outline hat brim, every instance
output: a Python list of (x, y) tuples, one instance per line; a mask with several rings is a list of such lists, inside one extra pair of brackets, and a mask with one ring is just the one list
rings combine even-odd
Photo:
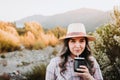
[(78, 37), (85, 37), (89, 40), (87, 41), (95, 41), (97, 39), (95, 37), (87, 35), (82, 36), (78, 35), (80, 36), (64, 36), (59, 39), (60, 40), (64, 40), (69, 38)]

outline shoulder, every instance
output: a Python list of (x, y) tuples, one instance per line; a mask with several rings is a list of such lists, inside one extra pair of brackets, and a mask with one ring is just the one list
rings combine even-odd
[(49, 78), (53, 78), (50, 80), (54, 80), (53, 77), (55, 77), (56, 73), (57, 70), (58, 72), (59, 66), (60, 57), (56, 57), (51, 59), (49, 64), (47, 66), (46, 70), (46, 74)]
[(90, 58), (93, 62), (93, 67), (94, 75), (93, 75), (95, 79), (96, 80), (103, 80), (102, 74), (100, 68), (100, 67), (95, 57), (93, 56), (90, 57)]
[(89, 57), (92, 62), (93, 62), (94, 66), (95, 67), (99, 67), (99, 65), (95, 57), (93, 56), (91, 56)]
[(57, 61), (55, 60), (59, 61), (62, 59), (59, 57), (55, 57), (50, 60), (52, 61)]
[(51, 59), (49, 64), (47, 66), (47, 71), (54, 72), (55, 69), (59, 67), (60, 59), (60, 57), (56, 57)]
[(50, 61), (49, 66), (57, 66), (60, 62), (61, 61), (60, 57), (54, 57), (56, 58), (52, 58)]
[(56, 58), (52, 58), (50, 61), (50, 63), (55, 62), (60, 62), (61, 58), (60, 60), (60, 57), (54, 57)]
[(92, 61), (96, 61), (96, 58), (94, 56), (90, 56), (89, 59)]

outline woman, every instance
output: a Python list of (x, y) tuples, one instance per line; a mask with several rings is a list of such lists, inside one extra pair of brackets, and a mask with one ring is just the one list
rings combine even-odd
[[(103, 80), (103, 79), (100, 68), (96, 60), (92, 55), (88, 44), (89, 41), (93, 41), (96, 39), (92, 36), (88, 36), (86, 33), (86, 31), (84, 25), (81, 23), (73, 23), (68, 26), (67, 35), (59, 40), (62, 40), (64, 43), (64, 45), (60, 53), (61, 55), (58, 57), (53, 58), (50, 62), (51, 63), (47, 66), (46, 75), (46, 80)], [(87, 62), (88, 66), (82, 65), (78, 67), (80, 68), (77, 68), (78, 73), (74, 71), (74, 64), (75, 60), (74, 60), (76, 56), (82, 57), (85, 58), (86, 62)]]

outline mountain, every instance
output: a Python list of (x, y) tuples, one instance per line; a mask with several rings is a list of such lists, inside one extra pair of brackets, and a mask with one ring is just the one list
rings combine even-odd
[(87, 31), (93, 31), (97, 28), (95, 27), (99, 27), (99, 26), (104, 24), (110, 21), (111, 19), (110, 15), (110, 11), (105, 12), (103, 11), (92, 9), (85, 8), (81, 8), (81, 9), (74, 10), (59, 14), (58, 14), (51, 16), (47, 16), (37, 15), (29, 16), (20, 20), (15, 21), (16, 25), (19, 27), (23, 26), (21, 27), (23, 27), (24, 22), (33, 21), (35, 21), (39, 23), (44, 27), (42, 28), (49, 28), (47, 29), (52, 28), (58, 26), (66, 27), (71, 23), (77, 22), (81, 22), (81, 23), (85, 24), (85, 25), (87, 29)]

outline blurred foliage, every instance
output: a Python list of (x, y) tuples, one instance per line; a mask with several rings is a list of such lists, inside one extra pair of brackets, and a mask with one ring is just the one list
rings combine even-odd
[(56, 55), (55, 56), (59, 53), (58, 52), (55, 48), (52, 53), (52, 55)]
[(33, 33), (33, 34), (37, 40), (38, 37), (39, 38), (42, 33), (44, 33), (44, 32), (41, 25), (39, 23), (35, 22), (25, 22), (24, 26), (25, 24), (25, 31), (28, 32), (28, 31), (32, 33)]
[(17, 50), (26, 49), (24, 48), (29, 49), (35, 49), (39, 50), (37, 49), (42, 49), (48, 46), (52, 46), (54, 47), (58, 44), (59, 44), (58, 38), (64, 35), (65, 35), (66, 31), (65, 29), (61, 27), (57, 27), (51, 30), (43, 29), (41, 25), (39, 23), (35, 22), (25, 22), (24, 24), (24, 28), (17, 28), (15, 24), (13, 23), (0, 21), (0, 53), (4, 52), (8, 52)]
[(43, 43), (45, 42), (40, 41), (42, 42), (38, 41), (36, 41), (33, 46), (33, 49), (37, 50), (39, 49), (43, 49), (47, 46)]
[(23, 35), (20, 36), (21, 45), (22, 44), (23, 44), (25, 48), (30, 49), (32, 49), (32, 47), (35, 41), (35, 37), (34, 34), (29, 31), (27, 32)]
[(25, 31), (24, 35), (21, 35), (21, 38), (20, 36), (22, 44), (26, 47), (24, 48), (31, 49), (42, 49), (48, 46), (48, 45), (53, 46), (54, 46), (58, 43), (58, 39), (55, 37), (53, 33), (48, 33), (50, 34), (47, 33), (45, 34), (44, 30), (41, 25), (36, 22), (26, 22), (25, 25)]
[(27, 78), (27, 80), (45, 80), (46, 67), (47, 65), (43, 63), (40, 64), (35, 66), (34, 66), (31, 71), (28, 71), (28, 72), (24, 74)]
[(11, 23), (7, 22), (4, 22), (0, 21), (0, 52), (7, 52), (16, 50), (20, 49), (20, 43), (19, 36), (15, 28), (15, 25)]
[(5, 58), (7, 57), (3, 54), (2, 53), (1, 58)]
[(111, 14), (113, 18), (113, 22), (110, 23), (102, 26), (97, 29), (93, 34), (96, 38), (97, 40), (95, 42), (91, 43), (93, 53), (95, 53), (96, 58), (98, 61), (101, 67), (103, 73), (104, 79), (105, 80), (119, 80), (120, 78), (120, 13), (119, 9), (115, 7), (114, 12)]
[(65, 36), (66, 32), (66, 29), (61, 27), (56, 27), (50, 30), (48, 30), (48, 32), (47, 33), (53, 32), (52, 33), (59, 39), (61, 37)]
[(24, 28), (16, 28), (17, 31), (19, 35), (24, 35), (26, 31), (25, 30)]

